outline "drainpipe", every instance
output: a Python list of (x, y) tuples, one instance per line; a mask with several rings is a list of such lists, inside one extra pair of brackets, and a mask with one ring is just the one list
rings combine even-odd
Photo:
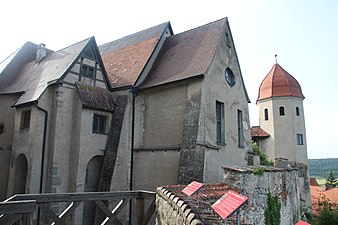
[[(131, 131), (132, 129), (131, 136), (131, 153), (130, 172), (130, 181), (129, 190), (132, 191), (133, 189), (133, 164), (134, 158), (133, 160), (134, 152), (134, 146), (135, 128), (135, 99), (138, 94), (138, 89), (134, 87), (133, 87), (131, 91), (132, 95), (132, 120)], [(130, 200), (129, 209), (129, 224), (131, 225), (132, 223), (132, 200)]]
[[(45, 156), (46, 140), (47, 130), (48, 112), (44, 109), (38, 106), (38, 102), (36, 101), (35, 100), (34, 105), (37, 109), (43, 111), (45, 115), (44, 125), (43, 138), (42, 152), (41, 157), (41, 167), (40, 172), (41, 170), (40, 176), (40, 180), (39, 193), (41, 194), (43, 190), (43, 180), (44, 170)], [(38, 211), (37, 220), (37, 224), (41, 223), (40, 222), (40, 208)]]

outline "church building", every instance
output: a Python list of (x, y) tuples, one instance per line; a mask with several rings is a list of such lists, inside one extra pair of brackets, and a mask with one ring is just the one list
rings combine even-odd
[[(38, 45), (28, 42), (0, 63), (0, 174), (2, 178), (0, 189), (0, 199), (2, 200), (17, 193), (51, 193), (140, 189), (153, 191), (158, 186), (173, 184), (186, 184), (194, 180), (202, 182), (218, 182), (223, 179), (222, 165), (247, 165), (252, 148), (248, 106), (249, 98), (246, 91), (228, 20), (225, 18), (175, 35), (169, 22), (158, 25), (97, 47), (94, 37), (81, 41), (58, 51), (52, 51), (42, 44)], [(297, 131), (302, 137), (305, 146), (305, 132)], [(284, 104), (285, 114), (289, 113), (288, 105)], [(299, 113), (302, 114), (302, 105), (298, 104)], [(273, 135), (272, 131), (262, 126), (268, 132)], [(286, 101), (289, 105), (294, 101)], [(273, 108), (266, 106), (271, 112)]]

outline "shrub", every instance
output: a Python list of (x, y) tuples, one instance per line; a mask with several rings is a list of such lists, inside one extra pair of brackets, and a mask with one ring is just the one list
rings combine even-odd
[(268, 157), (265, 152), (263, 152), (257, 144), (256, 142), (252, 142), (252, 144), (253, 152), (259, 155), (260, 159), (260, 164), (266, 166), (273, 166), (274, 164), (274, 162), (268, 158)]

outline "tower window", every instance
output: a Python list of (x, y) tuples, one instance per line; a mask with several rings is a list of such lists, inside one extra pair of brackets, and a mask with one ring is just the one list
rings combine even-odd
[(300, 116), (300, 114), (299, 107), (296, 107), (296, 116)]
[(238, 147), (243, 148), (244, 146), (244, 140), (243, 123), (243, 114), (241, 110), (237, 110), (238, 128)]
[(268, 108), (264, 109), (264, 115), (265, 121), (269, 120), (268, 109), (266, 109)]
[(285, 111), (283, 106), (279, 107), (279, 112), (280, 116), (284, 116), (285, 115)]
[(303, 145), (304, 144), (303, 141), (303, 135), (301, 134), (297, 134), (297, 145)]
[(225, 139), (224, 135), (225, 131), (224, 120), (224, 103), (217, 101), (216, 102), (216, 137), (217, 135), (216, 140), (217, 144), (223, 144), (225, 143)]

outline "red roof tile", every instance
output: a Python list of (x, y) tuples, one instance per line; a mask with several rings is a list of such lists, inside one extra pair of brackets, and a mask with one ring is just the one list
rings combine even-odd
[(110, 81), (113, 89), (114, 88), (126, 86), (130, 86), (134, 85), (137, 79), (148, 61), (165, 29), (168, 28), (171, 30), (171, 26), (169, 22), (168, 22), (147, 29), (114, 41), (99, 46), (100, 52)]
[(259, 93), (257, 101), (272, 97), (292, 96), (297, 97), (304, 98), (304, 97), (302, 93), (301, 87), (296, 79), (286, 71), (278, 64), (275, 64), (267, 75), (262, 82), (259, 89)]
[[(196, 214), (197, 219), (203, 222), (203, 224), (218, 224), (223, 221), (221, 217), (210, 207), (214, 203), (228, 191), (233, 190), (240, 193), (241, 191), (228, 186), (223, 183), (218, 183), (214, 184), (205, 184), (195, 193), (191, 196), (186, 195), (182, 191), (187, 185), (172, 185), (160, 188), (157, 189), (157, 193), (161, 195), (165, 193), (169, 197), (174, 200), (176, 196), (178, 199), (177, 201), (183, 200), (185, 205), (186, 203), (191, 210), (192, 213)], [(230, 220), (234, 218), (229, 218), (229, 224), (232, 224)], [(172, 203), (176, 204), (175, 202)]]
[(258, 126), (253, 126), (251, 129), (251, 133), (252, 137), (269, 137), (270, 135)]
[(222, 19), (191, 30), (169, 37), (166, 42), (153, 68), (143, 84), (141, 86), (142, 88), (154, 86), (202, 75), (206, 73), (214, 57), (222, 34), (225, 34), (225, 27), (227, 19)]
[(103, 56), (103, 61), (110, 81), (113, 88), (118, 87), (133, 85), (139, 76), (152, 53), (158, 41), (157, 37), (127, 47), (116, 51), (111, 52)]

